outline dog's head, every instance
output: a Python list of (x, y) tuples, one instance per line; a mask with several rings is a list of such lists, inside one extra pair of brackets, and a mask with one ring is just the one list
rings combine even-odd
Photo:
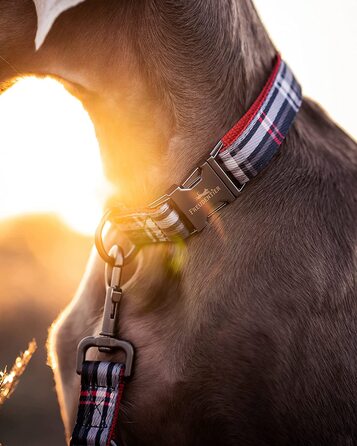
[[(255, 14), (250, 0), (240, 2), (221, 0), (221, 8), (212, 0), (183, 0), (179, 2), (149, 0), (138, 2), (107, 0), (3, 0), (0, 4), (0, 54), (20, 73), (50, 74), (62, 80), (71, 92), (81, 100), (93, 120), (101, 147), (104, 166), (108, 177), (124, 191), (134, 206), (149, 202), (173, 183), (179, 183), (201, 156), (203, 149), (207, 151), (232, 124), (245, 108), (260, 86), (259, 82), (245, 83), (249, 70), (264, 78), (261, 74), (263, 59), (268, 61), (265, 72), (269, 70), (274, 51), (270, 45), (264, 53), (254, 45), (261, 45), (263, 29)], [(234, 83), (229, 81), (228, 73), (233, 70), (238, 73)], [(2, 69), (11, 70), (6, 64), (0, 64), (0, 79)]]

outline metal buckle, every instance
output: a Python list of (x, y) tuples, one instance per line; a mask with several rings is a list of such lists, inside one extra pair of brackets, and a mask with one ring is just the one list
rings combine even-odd
[(151, 204), (149, 208), (153, 208), (171, 200), (176, 208), (186, 218), (193, 228), (192, 233), (201, 231), (206, 225), (209, 217), (218, 211), (227, 204), (235, 200), (245, 185), (239, 188), (234, 184), (215, 159), (222, 146), (221, 142), (216, 145), (211, 153), (209, 158), (199, 167), (195, 169), (192, 173), (182, 185), (177, 187), (171, 192), (163, 196)]

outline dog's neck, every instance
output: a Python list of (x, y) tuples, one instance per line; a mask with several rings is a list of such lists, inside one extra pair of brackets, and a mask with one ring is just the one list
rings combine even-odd
[(175, 11), (175, 15), (166, 11), (162, 18), (163, 24), (158, 23), (152, 28), (157, 31), (147, 43), (147, 51), (151, 46), (158, 48), (157, 65), (157, 78), (152, 81), (161, 88), (172, 101), (171, 115), (174, 119), (174, 131), (168, 143), (167, 158), (167, 169), (170, 173), (168, 185), (181, 183), (203, 156), (207, 156), (210, 150), (225, 133), (247, 110), (259, 93), (269, 75), (276, 52), (267, 35), (250, 1), (228, 2), (218, 8), (216, 1), (199, 1), (189, 7), (185, 5), (184, 11)]
[[(203, 0), (175, 2), (148, 1), (144, 5), (106, 0), (106, 2), (86, 2), (63, 14), (56, 22), (41, 50), (27, 62), (26, 70), (52, 74), (72, 83), (80, 84), (86, 92), (83, 97), (76, 90), (93, 119), (103, 155), (104, 165), (109, 178), (119, 186), (119, 199), (131, 207), (142, 206), (163, 193), (174, 183), (181, 183), (187, 174), (249, 107), (259, 93), (272, 67), (275, 50), (250, 0), (238, 1), (225, 1), (218, 7), (216, 0)], [(111, 41), (100, 40), (101, 32), (106, 36), (111, 36)], [(87, 91), (95, 92), (88, 98)]]

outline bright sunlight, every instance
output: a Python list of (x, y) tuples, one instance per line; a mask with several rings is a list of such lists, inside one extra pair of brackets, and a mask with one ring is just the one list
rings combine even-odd
[(21, 80), (0, 96), (0, 219), (30, 213), (55, 213), (70, 226), (79, 232), (87, 234), (93, 233), (101, 214), (104, 199), (109, 189), (102, 172), (98, 145), (92, 122), (79, 101), (68, 93), (60, 83), (50, 78), (40, 79), (30, 77)]

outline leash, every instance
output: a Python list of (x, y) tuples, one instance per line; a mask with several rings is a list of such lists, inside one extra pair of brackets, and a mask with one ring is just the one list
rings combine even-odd
[[(79, 343), (77, 353), (77, 373), (81, 375), (81, 389), (76, 424), (73, 431), (70, 446), (86, 445), (117, 446), (115, 439), (118, 434), (115, 430), (124, 384), (124, 378), (129, 378), (131, 374), (134, 355), (134, 349), (131, 343), (117, 338), (119, 329), (118, 319), (119, 313), (119, 306), (122, 296), (122, 291), (120, 286), (122, 269), (126, 260), (122, 250), (115, 244), (110, 251), (111, 264), (106, 263), (105, 273), (106, 281), (106, 292), (102, 325), (102, 329), (98, 337), (86, 337)], [(121, 350), (125, 353), (125, 363), (116, 363), (104, 361), (85, 361), (86, 351), (92, 347), (96, 347), (101, 352), (106, 353)], [(111, 268), (110, 281), (108, 284), (109, 269)]]
[[(177, 186), (144, 209), (140, 209), (134, 212), (123, 212), (122, 208), (113, 207), (104, 214), (96, 232), (95, 241), (98, 252), (106, 263), (106, 293), (103, 316), (102, 331), (98, 337), (86, 337), (78, 344), (77, 373), (81, 375), (81, 389), (77, 419), (70, 444), (72, 446), (119, 446), (118, 415), (125, 381), (130, 378), (134, 359), (134, 348), (130, 342), (118, 338), (119, 334), (118, 314), (122, 293), (120, 285), (122, 268), (134, 258), (139, 248), (146, 244), (182, 241), (204, 229), (212, 215), (237, 198), (247, 183), (265, 169), (277, 153), (302, 103), (301, 88), (288, 66), (278, 55), (271, 74), (260, 94), (248, 111), (218, 143), (212, 151), (206, 161), (193, 171), (181, 186)], [(103, 228), (109, 221), (132, 242), (132, 248), (125, 257), (119, 246), (114, 245), (108, 253), (103, 242)], [(86, 352), (91, 347), (96, 347), (100, 351), (108, 354), (120, 350), (125, 353), (125, 361), (121, 363), (101, 361), (86, 361)], [(111, 281), (107, 282), (110, 271)]]

